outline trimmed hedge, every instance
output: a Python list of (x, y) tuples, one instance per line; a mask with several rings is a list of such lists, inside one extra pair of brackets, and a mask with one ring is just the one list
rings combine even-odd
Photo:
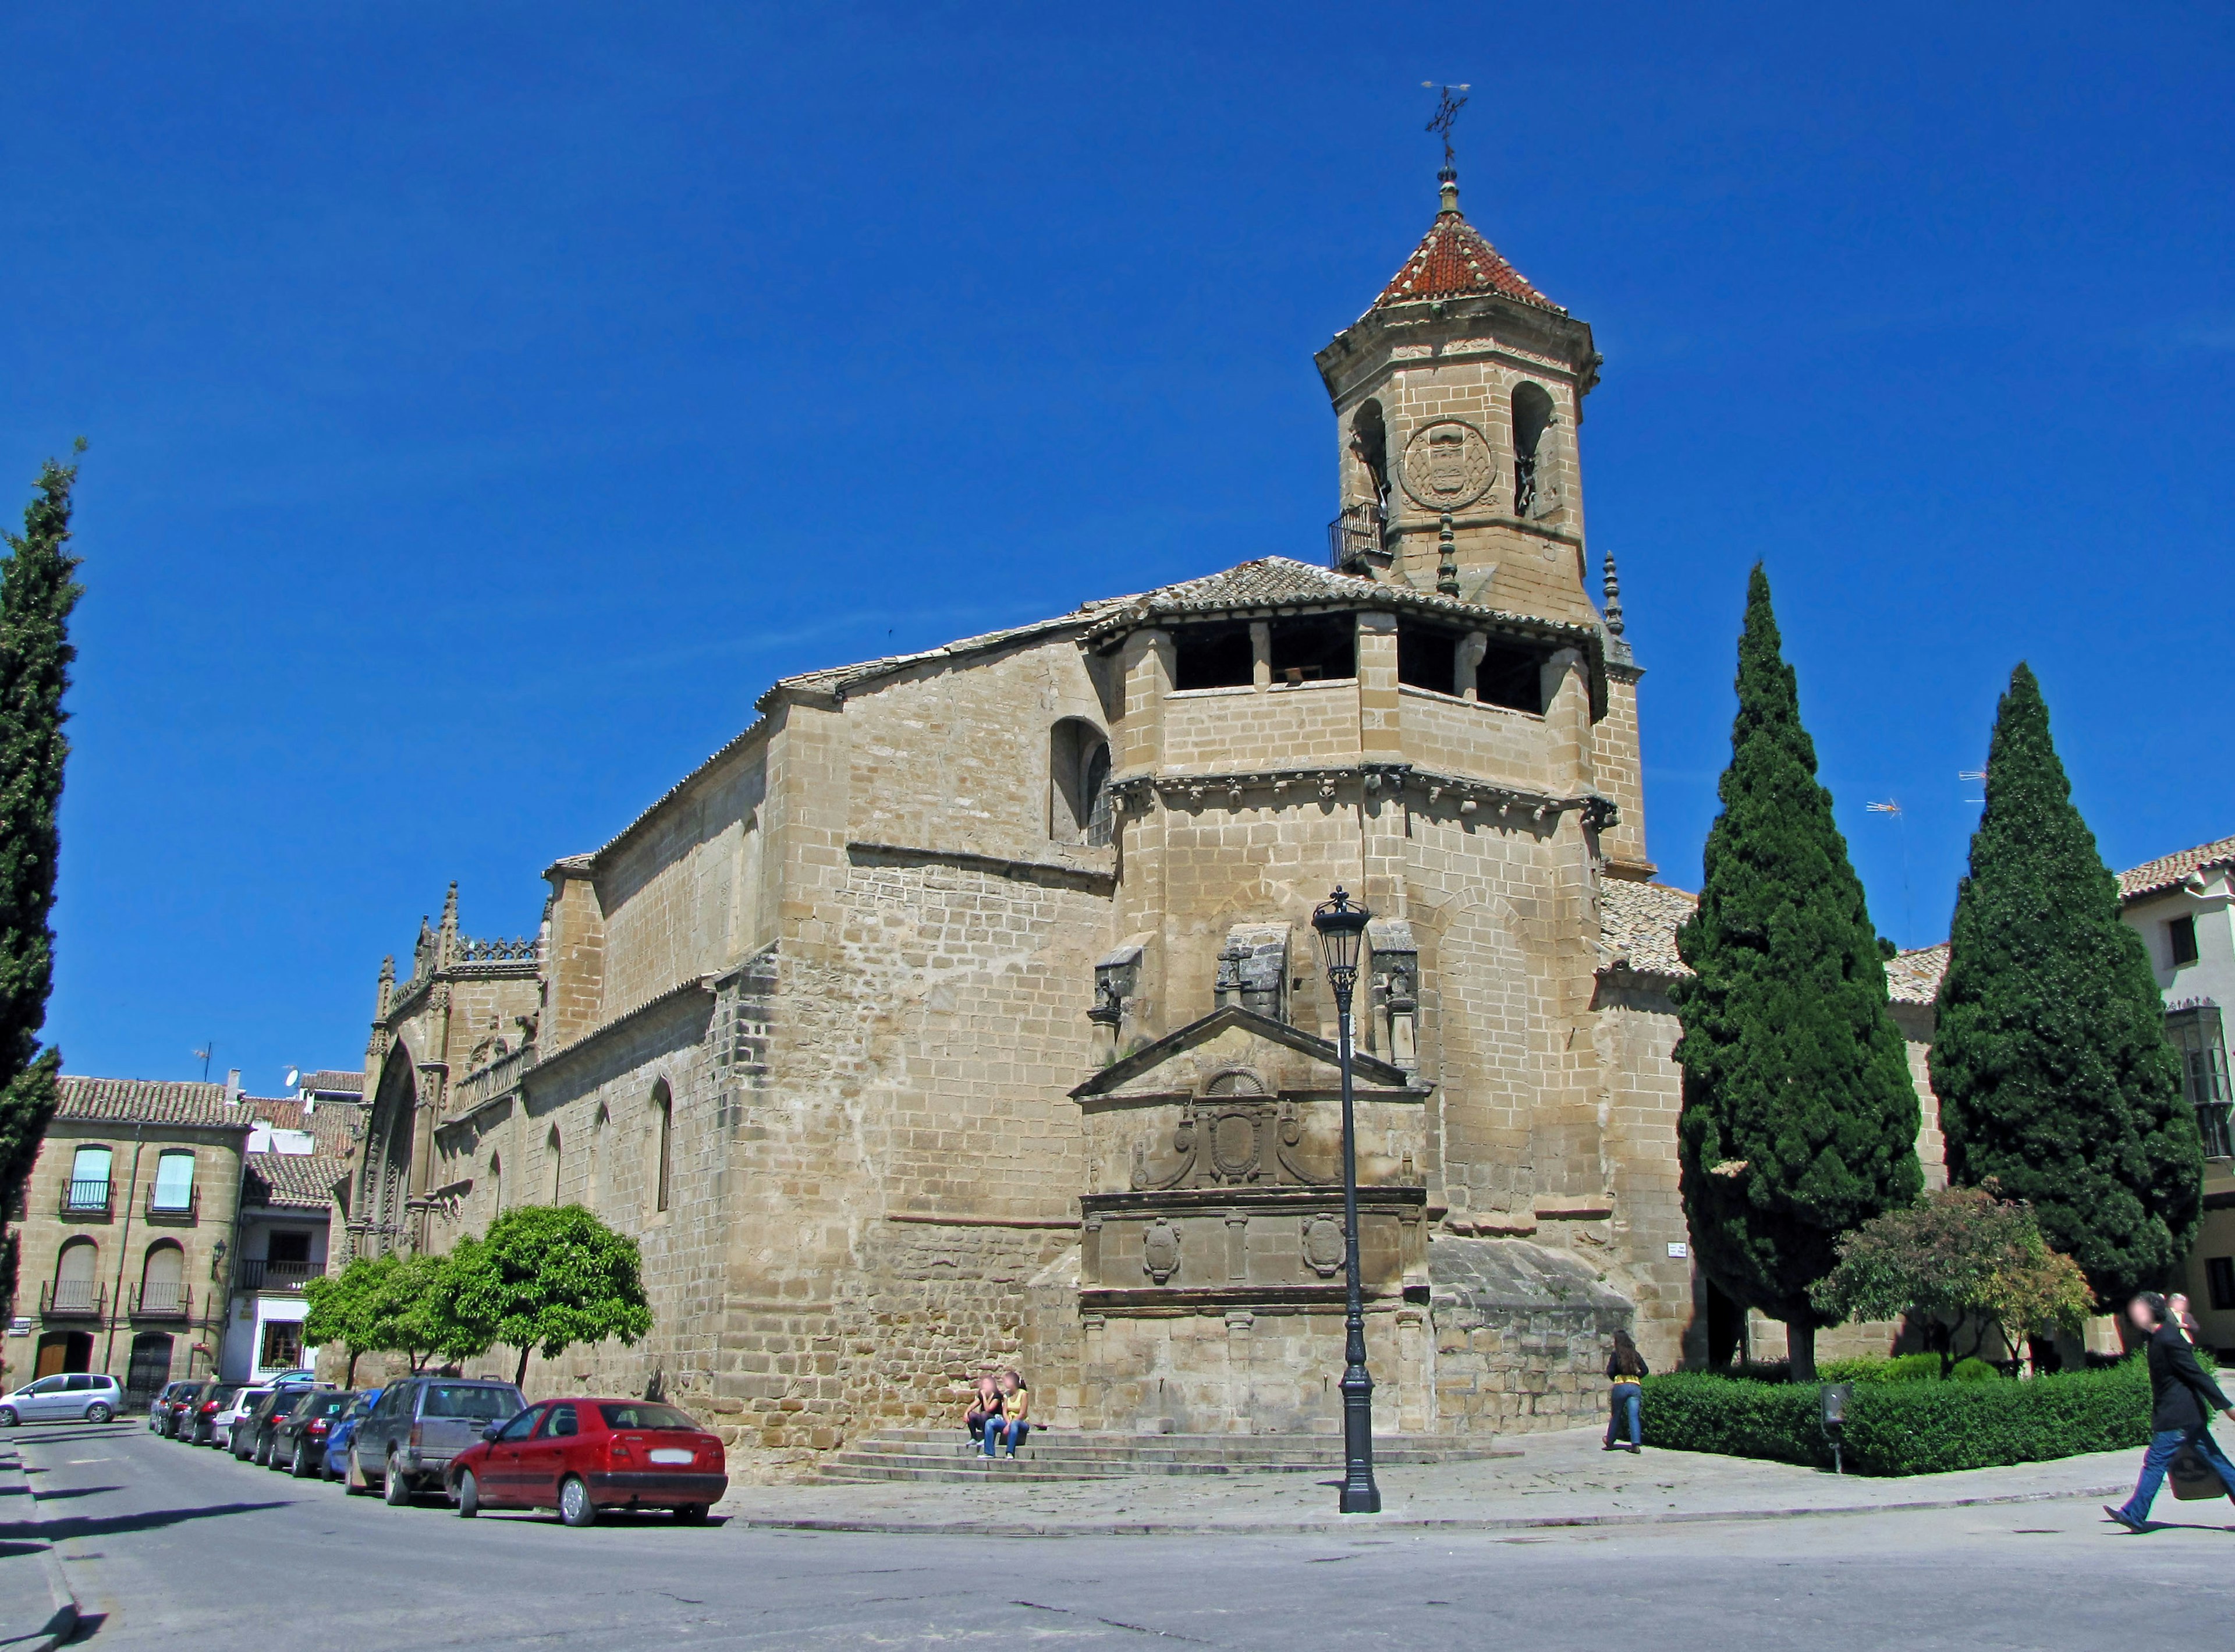
[[(2024, 1380), (1857, 1382), (1850, 1397), (1843, 1439), (1845, 1467), (1864, 1475), (1901, 1476), (2055, 1459), (2093, 1452), (2139, 1448), (2149, 1440), (2150, 1388), (2144, 1361), (2132, 1358), (2107, 1369), (2044, 1375)], [(1646, 1442), (1656, 1447), (1766, 1459), (1829, 1468), (1832, 1453), (1819, 1426), (1819, 1390), (1813, 1385), (1777, 1385), (1701, 1373), (1678, 1373), (1648, 1378), (1643, 1385), (1642, 1420)]]

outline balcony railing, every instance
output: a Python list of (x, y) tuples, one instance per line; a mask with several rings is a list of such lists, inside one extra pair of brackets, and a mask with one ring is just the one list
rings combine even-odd
[(49, 1317), (102, 1317), (105, 1305), (105, 1291), (97, 1282), (88, 1281), (54, 1281), (41, 1285), (41, 1313)]
[(112, 1211), (113, 1183), (107, 1179), (82, 1181), (74, 1180), (65, 1184), (62, 1193), (61, 1213), (67, 1216), (108, 1216)]
[(179, 1283), (140, 1285), (133, 1293), (131, 1312), (134, 1317), (184, 1319), (191, 1317), (191, 1288)]
[(198, 1220), (199, 1187), (190, 1188), (182, 1200), (175, 1192), (160, 1193), (152, 1185), (147, 1196), (146, 1216), (148, 1223), (161, 1224), (192, 1225)]
[(1385, 548), (1386, 518), (1380, 504), (1369, 503), (1351, 506), (1328, 525), (1330, 563), (1339, 572), (1359, 565), (1369, 554), (1381, 553)]
[(308, 1261), (252, 1259), (240, 1262), (239, 1288), (246, 1290), (299, 1293), (308, 1280), (323, 1275), (324, 1264)]
[(2226, 1105), (2198, 1106), (2196, 1112), (2206, 1157), (2235, 1157), (2235, 1129), (2231, 1129), (2231, 1107)]

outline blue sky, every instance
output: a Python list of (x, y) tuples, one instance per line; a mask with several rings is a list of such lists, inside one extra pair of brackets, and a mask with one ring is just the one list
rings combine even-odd
[(51, 1034), (74, 1072), (191, 1078), (201, 1045), (268, 1092), (287, 1066), (359, 1063), (378, 968), (457, 878), (469, 933), (531, 932), (551, 859), (595, 846), (750, 718), (754, 697), (782, 673), (937, 642), (1273, 553), (1316, 559), (1334, 502), (1334, 434), (1311, 353), (1363, 308), (1424, 231), (1435, 206), (1425, 79), (1473, 82), (1457, 141), (1469, 215), (1536, 285), (1593, 324), (1608, 364), (1582, 430), (1591, 546), (1616, 553), (1642, 661), (1650, 844), (1667, 880), (1693, 887), (1727, 740), (1745, 568), (1766, 560), (1811, 727), (1881, 928), (1913, 945), (1944, 934), (1996, 697), (2021, 657), (2041, 673), (2079, 799), (2114, 866), (2235, 831), (2224, 747), (2234, 327), (2230, 13), (2223, 7), (1126, 6), (612, 5), (328, 3), (43, 7), (11, 25), (0, 459), (20, 480), (84, 433), (78, 547), (86, 557)]

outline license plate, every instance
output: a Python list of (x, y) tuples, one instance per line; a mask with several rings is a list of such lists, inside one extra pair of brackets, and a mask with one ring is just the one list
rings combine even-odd
[(653, 1463), (665, 1465), (687, 1465), (693, 1461), (694, 1453), (688, 1449), (663, 1448), (652, 1450), (649, 1454), (649, 1459)]

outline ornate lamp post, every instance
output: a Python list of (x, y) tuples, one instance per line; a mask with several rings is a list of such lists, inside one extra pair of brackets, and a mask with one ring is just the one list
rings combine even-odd
[(1312, 920), (1337, 1006), (1342, 1117), (1342, 1159), (1347, 1299), (1345, 1371), (1340, 1385), (1343, 1397), (1346, 1468), (1339, 1504), (1340, 1512), (1380, 1512), (1381, 1503), (1373, 1472), (1371, 1433), (1372, 1380), (1367, 1370), (1362, 1302), (1353, 1087), (1351, 1016), (1353, 994), (1370, 913), (1337, 886), (1330, 900), (1315, 909)]

